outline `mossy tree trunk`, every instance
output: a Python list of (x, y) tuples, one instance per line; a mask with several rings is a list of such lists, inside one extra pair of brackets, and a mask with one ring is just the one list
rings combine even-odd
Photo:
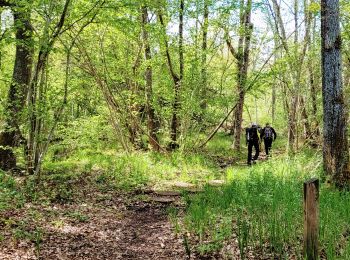
[(16, 50), (12, 81), (10, 85), (8, 93), (5, 118), (6, 124), (4, 131), (0, 135), (0, 169), (7, 170), (14, 168), (16, 165), (16, 159), (13, 148), (25, 141), (20, 129), (22, 111), (24, 107), (29, 85), (30, 84), (33, 58), (33, 41), (32, 37), (33, 31), (30, 20), (30, 11), (26, 8), (18, 6), (11, 6), (14, 18), (14, 25), (16, 29)]

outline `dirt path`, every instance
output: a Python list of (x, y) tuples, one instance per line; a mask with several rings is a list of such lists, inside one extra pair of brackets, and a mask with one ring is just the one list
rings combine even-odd
[[(6, 260), (25, 259), (70, 259), (78, 260), (95, 259), (186, 259), (182, 240), (176, 237), (169, 222), (166, 211), (169, 203), (148, 201), (143, 201), (136, 197), (124, 196), (112, 194), (96, 194), (89, 200), (78, 203), (55, 205), (45, 208), (34, 205), (28, 205), (23, 209), (1, 217), (2, 228), (7, 229), (0, 245), (0, 259)], [(35, 246), (35, 236), (14, 239), (14, 231), (19, 232), (20, 228), (22, 233), (40, 233), (41, 242), (38, 251)], [(39, 228), (40, 232), (36, 232)]]

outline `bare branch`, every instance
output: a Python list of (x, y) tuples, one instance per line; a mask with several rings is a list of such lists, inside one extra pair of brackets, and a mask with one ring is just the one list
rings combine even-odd
[(165, 37), (164, 41), (166, 54), (168, 64), (171, 75), (175, 84), (178, 84), (179, 79), (180, 80), (179, 76), (175, 73), (172, 63), (171, 57), (170, 54), (168, 41), (166, 38), (165, 24), (164, 21), (163, 16), (160, 10), (158, 12), (158, 18), (161, 25), (163, 29), (164, 33), (164, 37)]
[(233, 46), (231, 42), (231, 40), (228, 32), (227, 31), (226, 29), (225, 31), (225, 40), (230, 52), (234, 58), (238, 59), (238, 55), (239, 56), (237, 52)]

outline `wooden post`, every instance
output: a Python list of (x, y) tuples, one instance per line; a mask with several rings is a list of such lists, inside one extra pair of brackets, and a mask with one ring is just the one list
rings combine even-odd
[(308, 260), (313, 260), (318, 259), (318, 248), (319, 226), (319, 179), (312, 179), (304, 182), (304, 257)]

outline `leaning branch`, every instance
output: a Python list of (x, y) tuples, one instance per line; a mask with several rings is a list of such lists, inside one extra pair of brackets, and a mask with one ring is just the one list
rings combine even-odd
[(161, 24), (164, 35), (164, 40), (166, 55), (169, 69), (172, 77), (175, 84), (176, 85), (177, 85), (180, 78), (175, 72), (173, 66), (170, 54), (168, 41), (166, 37), (165, 25), (162, 13), (160, 12), (162, 11), (158, 11), (158, 17), (160, 24)]
[[(238, 104), (238, 99), (237, 101), (236, 99), (235, 104), (228, 113), (222, 120), (218, 125), (211, 133), (208, 137), (202, 144), (198, 146), (198, 148), (202, 148), (212, 139), (228, 118), (233, 111), (234, 111)], [(278, 46), (277, 46), (264, 63), (261, 67), (258, 72), (254, 78), (250, 83), (245, 90), (245, 92), (248, 92), (255, 84), (260, 77), (262, 73), (263, 70), (279, 48), (283, 46), (283, 43)], [(293, 35), (294, 31), (287, 37), (286, 36), (286, 40), (287, 40)]]
[(236, 59), (240, 58), (237, 56), (239, 56), (237, 52), (233, 46), (231, 42), (231, 40), (228, 32), (227, 31), (226, 29), (225, 31), (225, 35), (224, 37), (229, 50), (233, 57), (237, 58)]

